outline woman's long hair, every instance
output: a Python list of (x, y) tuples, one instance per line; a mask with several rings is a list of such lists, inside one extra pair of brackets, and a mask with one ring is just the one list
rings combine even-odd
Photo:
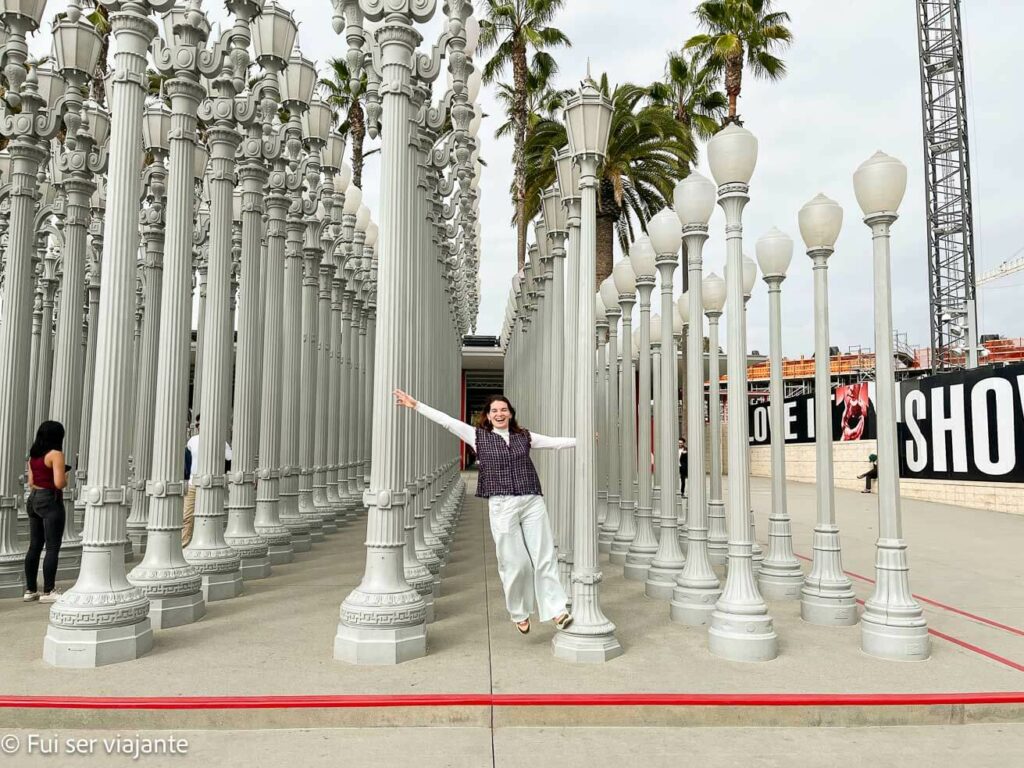
[(490, 421), (488, 415), (492, 404), (499, 401), (503, 402), (507, 405), (510, 412), (509, 429), (510, 433), (517, 434), (524, 431), (518, 424), (516, 420), (516, 411), (507, 397), (500, 395), (492, 395), (488, 397), (477, 420), (477, 427), (484, 429), (488, 431), (493, 431), (493, 426)]
[(56, 421), (45, 421), (39, 426), (35, 440), (30, 449), (30, 458), (42, 458), (52, 450), (62, 451), (65, 434), (65, 430), (62, 424)]

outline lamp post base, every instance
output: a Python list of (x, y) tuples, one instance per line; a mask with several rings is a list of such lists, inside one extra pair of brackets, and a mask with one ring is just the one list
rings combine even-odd
[(193, 623), (206, 615), (206, 607), (202, 592), (197, 592), (182, 596), (159, 598), (150, 597), (150, 605), (149, 618), (154, 629), (168, 629)]
[(79, 574), (81, 564), (82, 552), (82, 546), (80, 544), (70, 547), (61, 547), (59, 555), (59, 562), (56, 577), (57, 581), (70, 580), (76, 580)]
[(773, 619), (764, 613), (751, 615), (726, 613), (717, 609), (712, 613), (708, 634), (708, 648), (712, 654), (731, 661), (752, 662), (760, 662), (774, 660), (778, 654), (778, 638), (773, 628)]
[(919, 617), (920, 624), (908, 626), (887, 624), (885, 615), (876, 615), (866, 608), (861, 618), (861, 648), (866, 654), (882, 659), (898, 661), (924, 661), (930, 657), (930, 636), (923, 617)]
[(765, 600), (791, 600), (800, 599), (802, 588), (804, 584), (804, 576), (798, 562), (791, 565), (763, 563), (757, 576), (758, 588)]
[(851, 588), (850, 593), (823, 591), (819, 585), (812, 586), (805, 583), (801, 591), (801, 618), (809, 623), (822, 626), (854, 626), (858, 621), (856, 600)]
[(718, 600), (722, 593), (721, 587), (717, 585), (708, 587), (682, 586), (677, 585), (673, 591), (670, 606), (670, 619), (675, 622), (689, 626), (700, 626), (707, 625), (710, 621)]
[(555, 658), (574, 663), (601, 663), (609, 661), (623, 654), (623, 650), (614, 634), (614, 630), (598, 634), (574, 634), (564, 631), (558, 631), (552, 640), (552, 650)]
[(221, 600), (232, 599), (242, 594), (243, 588), (241, 571), (232, 571), (234, 572), (202, 574), (202, 594), (207, 603)]
[(609, 562), (618, 565), (624, 565), (629, 552), (629, 547), (632, 541), (620, 541), (616, 540), (611, 542), (609, 549)]
[(24, 571), (25, 552), (14, 553), (13, 559), (0, 563), (0, 599), (13, 598), (21, 598), (25, 590)]
[(624, 577), (629, 580), (640, 581), (646, 581), (652, 562), (656, 553), (652, 552), (649, 553), (629, 553), (626, 558), (624, 566)]
[(153, 646), (153, 635), (151, 622), (148, 617), (141, 621), (130, 625), (98, 629), (72, 629), (48, 626), (43, 646), (43, 660), (52, 666), (63, 668), (93, 668), (137, 659), (149, 652)]
[(339, 623), (334, 644), (334, 659), (358, 665), (393, 665), (423, 657), (426, 653), (426, 623), (391, 629), (374, 629), (354, 627)]
[(291, 543), (278, 545), (272, 544), (268, 545), (268, 555), (272, 567), (278, 565), (287, 564), (293, 562), (295, 551)]
[(242, 558), (240, 568), (241, 576), (244, 581), (256, 580), (266, 578), (271, 575), (271, 562), (269, 554), (265, 556), (252, 558)]
[(676, 568), (659, 567), (652, 564), (648, 569), (645, 584), (645, 595), (650, 598), (660, 600), (671, 600), (676, 586), (676, 578), (682, 571), (685, 564), (681, 564)]

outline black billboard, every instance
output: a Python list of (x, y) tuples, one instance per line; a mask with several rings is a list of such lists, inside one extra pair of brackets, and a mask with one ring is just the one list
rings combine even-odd
[[(832, 439), (837, 442), (876, 439), (874, 383), (862, 382), (836, 387), (832, 393)], [(785, 399), (783, 406), (783, 420), (786, 444), (814, 443), (815, 439), (814, 395), (806, 395)], [(751, 445), (769, 445), (771, 441), (770, 404), (766, 401), (749, 405), (749, 440)]]
[(900, 475), (905, 478), (997, 482), (1024, 482), (1024, 363), (1011, 366), (960, 371), (901, 382), (898, 389), (897, 408), (897, 428)]

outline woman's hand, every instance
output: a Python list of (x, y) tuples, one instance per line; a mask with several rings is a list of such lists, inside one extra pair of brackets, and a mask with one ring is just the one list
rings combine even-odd
[(396, 405), (406, 407), (411, 409), (415, 409), (418, 403), (415, 399), (400, 389), (395, 389), (393, 393), (396, 398)]

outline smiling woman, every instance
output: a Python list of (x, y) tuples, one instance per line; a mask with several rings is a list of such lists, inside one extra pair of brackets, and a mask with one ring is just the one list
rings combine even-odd
[(559, 581), (553, 538), (538, 476), (530, 457), (531, 449), (561, 449), (575, 447), (576, 438), (552, 437), (532, 433), (520, 427), (516, 421), (515, 410), (504, 395), (492, 395), (485, 403), (479, 425), (475, 428), (417, 401), (402, 390), (395, 389), (397, 405), (410, 408), (443, 427), (471, 447), (477, 454), (480, 473), (476, 496), (488, 499), (491, 532), (495, 542), (500, 576), (509, 613), (519, 632), (526, 635), (530, 628), (529, 615), (537, 608), (542, 621), (553, 620), (559, 629), (566, 629), (574, 620), (566, 608), (568, 598)]

